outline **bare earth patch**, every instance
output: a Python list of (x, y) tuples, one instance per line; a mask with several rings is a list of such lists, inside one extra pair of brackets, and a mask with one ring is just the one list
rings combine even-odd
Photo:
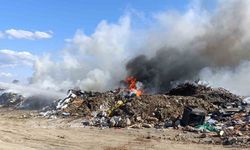
[(62, 150), (77, 149), (81, 150), (83, 149), (126, 150), (134, 149), (137, 150), (141, 150), (160, 149), (165, 150), (187, 149), (198, 150), (202, 149), (206, 150), (217, 149), (219, 150), (224, 149), (237, 149), (235, 148), (226, 148), (219, 145), (213, 145), (195, 144), (187, 140), (186, 142), (173, 140), (173, 138), (180, 134), (179, 131), (171, 129), (164, 130), (148, 129), (129, 129), (125, 128), (121, 129), (105, 129), (101, 130), (97, 128), (88, 127), (84, 128), (81, 123), (81, 120), (73, 120), (69, 118), (47, 119), (38, 117), (36, 112), (28, 111), (18, 111), (16, 110), (0, 109), (0, 149), (7, 149), (11, 150), (16, 149), (23, 149), (27, 150), (34, 149), (40, 149), (44, 150), (51, 149), (58, 149)]

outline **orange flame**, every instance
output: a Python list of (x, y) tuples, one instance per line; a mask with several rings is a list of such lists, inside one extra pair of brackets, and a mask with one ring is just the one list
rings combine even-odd
[(138, 95), (138, 97), (142, 95), (142, 91), (141, 90), (137, 90), (136, 95), (137, 97)]
[(131, 76), (131, 77), (126, 78), (125, 82), (129, 84), (129, 89), (131, 92), (135, 92), (136, 96), (138, 96), (138, 97), (142, 95), (143, 91), (142, 93), (142, 90), (138, 89), (137, 85), (136, 87), (137, 79), (135, 77)]
[(129, 89), (131, 90), (136, 89), (136, 78), (134, 77), (129, 77), (127, 78), (126, 78), (125, 82), (129, 84)]

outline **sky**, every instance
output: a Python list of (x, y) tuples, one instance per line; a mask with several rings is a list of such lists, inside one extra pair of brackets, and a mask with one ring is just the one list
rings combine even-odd
[[(67, 44), (67, 39), (74, 37), (75, 33), (80, 30), (87, 35), (91, 35), (96, 29), (99, 23), (104, 20), (110, 23), (116, 23), (121, 16), (130, 13), (138, 18), (143, 17), (149, 18), (158, 12), (172, 10), (184, 11), (190, 6), (190, 1), (184, 0), (121, 0), (61, 0), (40, 0), (0, 0), (0, 81), (6, 82), (10, 82), (15, 79), (22, 81), (28, 81), (28, 78), (32, 76), (33, 72), (33, 62), (38, 58), (45, 55), (50, 55), (54, 59), (60, 59), (57, 57), (61, 52), (61, 50), (65, 48)], [(213, 9), (215, 1), (201, 1), (204, 7), (208, 9)], [(140, 19), (134, 19), (132, 25), (138, 28), (143, 27), (145, 23)]]

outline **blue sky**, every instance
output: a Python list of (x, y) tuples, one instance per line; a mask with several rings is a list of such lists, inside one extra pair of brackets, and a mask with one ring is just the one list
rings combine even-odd
[[(57, 55), (61, 49), (65, 48), (65, 39), (72, 38), (77, 30), (80, 29), (84, 31), (87, 35), (93, 33), (96, 27), (101, 20), (106, 20), (109, 22), (117, 22), (118, 19), (128, 11), (133, 10), (140, 12), (147, 16), (149, 16), (154, 13), (174, 9), (172, 10), (184, 11), (189, 5), (190, 1), (184, 0), (122, 0), (124, 1), (118, 0), (0, 0), (0, 50), (11, 50), (19, 52), (26, 51), (38, 56), (48, 53), (52, 55)], [(30, 66), (10, 67), (1, 67), (1, 61), (0, 63), (0, 71), (2, 73), (2, 78), (0, 73), (0, 81), (8, 81), (13, 79), (4, 77), (9, 75), (5, 73), (13, 73), (15, 78), (22, 79), (32, 75), (32, 70)], [(13, 34), (20, 30), (31, 32), (29, 37), (19, 37)], [(210, 1), (202, 1), (208, 9), (213, 8), (214, 4), (214, 1)], [(35, 31), (46, 33), (45, 37), (41, 37), (40, 35), (36, 35)], [(1, 31), (5, 35), (1, 39)], [(2, 60), (6, 56), (2, 55)], [(4, 51), (5, 54), (9, 52)], [(136, 23), (140, 25), (140, 22)]]

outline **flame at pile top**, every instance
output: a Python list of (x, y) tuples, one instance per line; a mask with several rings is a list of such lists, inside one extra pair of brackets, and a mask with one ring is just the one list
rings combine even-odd
[(129, 83), (129, 88), (130, 92), (136, 94), (136, 96), (141, 96), (143, 92), (142, 89), (143, 84), (141, 82), (137, 81), (137, 79), (135, 77), (131, 76), (132, 77), (127, 77), (125, 81), (128, 85)]

